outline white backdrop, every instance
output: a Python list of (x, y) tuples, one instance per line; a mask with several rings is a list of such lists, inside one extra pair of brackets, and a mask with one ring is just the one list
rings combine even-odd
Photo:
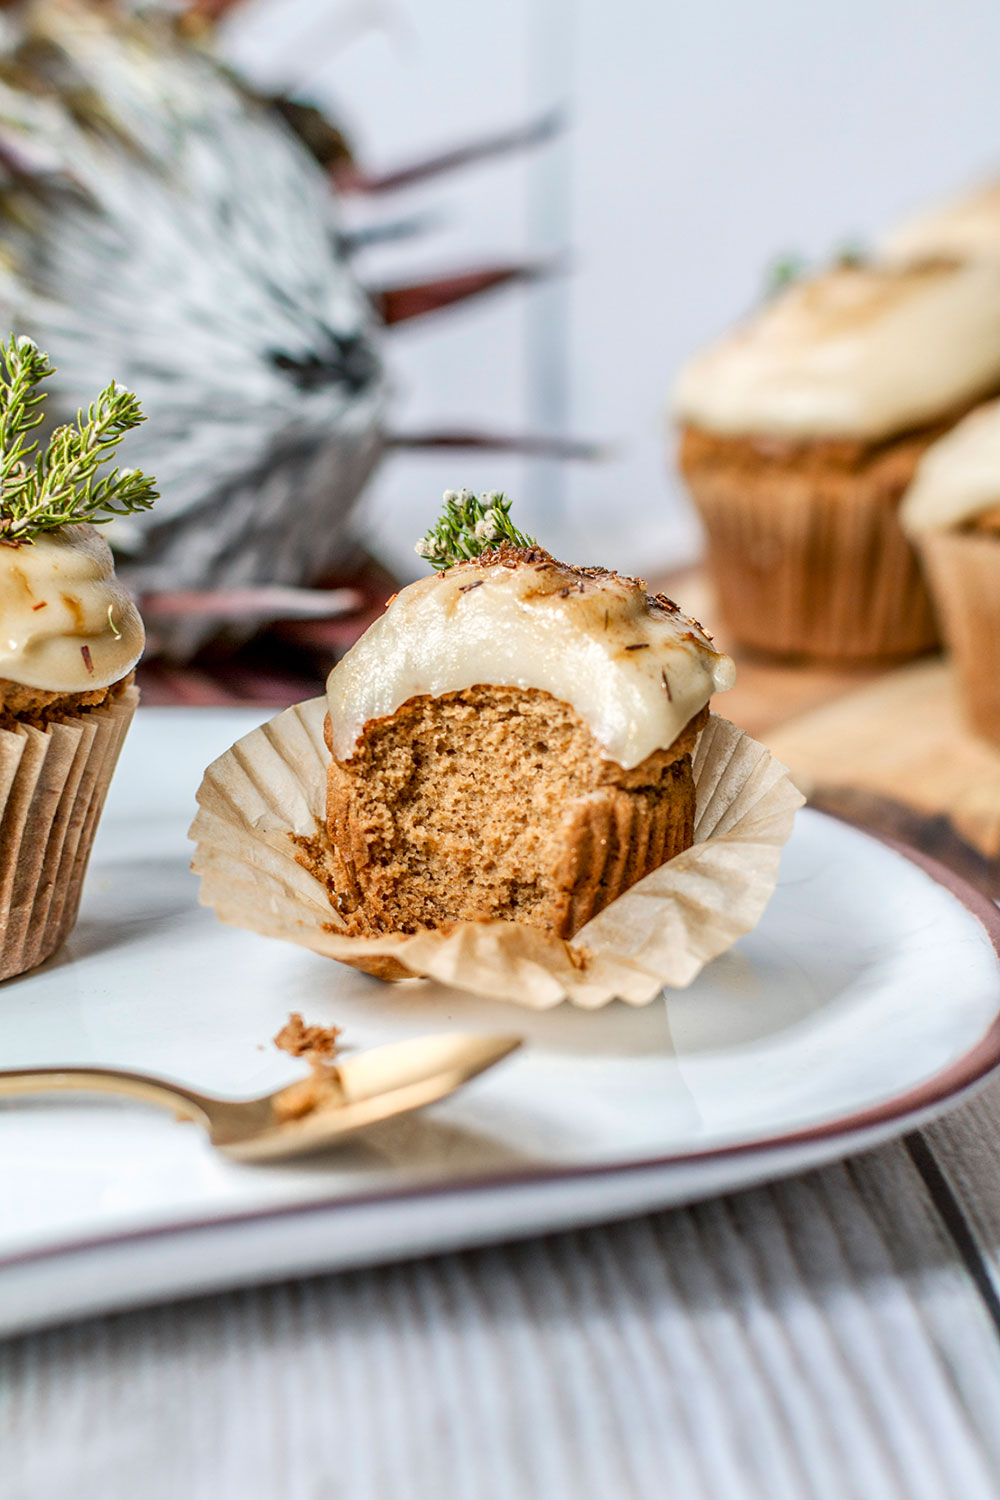
[(354, 210), (354, 219), (432, 214), (435, 232), (370, 253), (364, 268), (372, 280), (386, 282), (514, 257), (570, 252), (569, 272), (546, 287), (508, 291), (387, 334), (397, 391), (397, 427), (461, 425), (509, 430), (564, 429), (613, 444), (613, 456), (601, 464), (558, 466), (504, 456), (398, 455), (377, 476), (363, 511), (362, 523), (380, 551), (400, 569), (417, 570), (411, 549), (447, 485), (502, 487), (515, 494), (522, 523), (564, 556), (650, 573), (694, 555), (698, 531), (665, 464), (664, 397), (681, 359), (755, 301), (768, 263), (787, 250), (818, 258), (847, 241), (864, 241), (894, 216), (1000, 167), (1000, 7), (992, 0), (843, 0), (824, 6), (806, 1), (507, 0), (502, 6), (450, 0), (254, 0), (227, 32), (229, 53), (265, 82), (299, 87), (336, 111), (350, 128), (365, 166), (377, 171), (564, 104), (571, 126), (561, 141), (512, 160), (483, 166)]

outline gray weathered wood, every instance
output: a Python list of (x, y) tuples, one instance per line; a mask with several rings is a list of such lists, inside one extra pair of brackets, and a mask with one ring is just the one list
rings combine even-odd
[(630, 1500), (994, 1500), (1000, 1490), (1000, 1341), (988, 1310), (905, 1145), (895, 1145), (848, 1164), (715, 1202), (602, 1229), (157, 1309), (23, 1338), (0, 1350), (0, 1497), (4, 1500), (135, 1500), (254, 1500), (258, 1495), (290, 1500)]
[(963, 1107), (947, 1115), (923, 1134), (944, 1176), (963, 1220), (968, 1227), (985, 1271), (993, 1286), (995, 1316), (1000, 1320), (1000, 1077), (999, 1073)]

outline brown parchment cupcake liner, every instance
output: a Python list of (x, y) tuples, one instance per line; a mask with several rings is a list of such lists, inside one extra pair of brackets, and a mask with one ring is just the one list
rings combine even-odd
[(300, 863), (296, 838), (323, 839), (328, 752), (322, 739), (326, 700), (321, 697), (295, 706), (244, 738), (208, 768), (198, 795), (200, 809), (189, 834), (197, 845), (192, 867), (201, 877), (201, 899), (225, 922), (295, 943), (370, 972), (422, 976), (487, 997), (543, 1009), (564, 1000), (593, 1009), (617, 997), (634, 1004), (649, 1003), (664, 986), (686, 987), (706, 964), (757, 924), (775, 888), (781, 851), (803, 799), (771, 752), (724, 719), (712, 716), (697, 745), (692, 761), (697, 793), (694, 845), (644, 878), (601, 911), (568, 942), (519, 924), (497, 921), (456, 923), (446, 930), (368, 938), (347, 937), (323, 883)]
[(755, 473), (752, 486), (741, 484), (738, 471), (687, 468), (684, 475), (706, 528), (710, 561), (723, 617), (732, 637), (748, 647), (774, 655), (802, 655), (829, 661), (857, 662), (910, 657), (934, 646), (939, 637), (932, 603), (915, 551), (898, 524), (898, 495), (867, 480), (865, 474), (832, 473), (825, 483), (813, 473)]
[(953, 657), (963, 711), (969, 724), (977, 733), (1000, 745), (1000, 537), (956, 532), (927, 533), (920, 538), (920, 547), (931, 584), (946, 642)]
[(76, 919), (83, 881), (106, 792), (140, 695), (129, 685), (111, 704), (38, 728), (28, 723), (0, 732), (0, 980), (11, 978), (43, 962), (64, 942)]

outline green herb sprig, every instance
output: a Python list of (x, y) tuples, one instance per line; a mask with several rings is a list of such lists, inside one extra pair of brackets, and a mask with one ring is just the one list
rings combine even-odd
[(4, 380), (0, 380), (0, 543), (29, 544), (41, 534), (65, 525), (87, 522), (102, 524), (116, 516), (149, 509), (157, 496), (155, 480), (134, 469), (112, 468), (101, 474), (124, 435), (145, 420), (138, 398), (116, 382), (107, 387), (85, 412), (78, 411), (76, 424), (55, 428), (44, 450), (29, 435), (43, 422), (45, 394), (40, 385), (55, 372), (47, 356), (27, 337), (12, 336), (0, 349)]
[(444, 491), (443, 510), (437, 522), (414, 546), (417, 554), (427, 560), (435, 570), (442, 571), (461, 561), (475, 558), (489, 547), (505, 543), (518, 548), (529, 548), (537, 545), (536, 541), (516, 528), (510, 519), (511, 501), (501, 492), (491, 491), (479, 496), (467, 489)]
[[(764, 276), (762, 296), (765, 302), (778, 295), (794, 283), (810, 275), (816, 268), (816, 262), (811, 266), (809, 261), (802, 253), (788, 252), (774, 259), (766, 269)], [(829, 258), (828, 264), (840, 269), (866, 266), (870, 259), (869, 253), (861, 242), (851, 239), (835, 247)]]
[(770, 300), (807, 274), (808, 264), (804, 257), (794, 252), (790, 252), (776, 257), (765, 270), (763, 281), (763, 300)]

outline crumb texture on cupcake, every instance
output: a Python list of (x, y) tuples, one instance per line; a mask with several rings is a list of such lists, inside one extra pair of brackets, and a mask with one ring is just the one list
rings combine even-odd
[(50, 724), (83, 714), (115, 702), (134, 681), (134, 673), (130, 672), (127, 676), (109, 686), (78, 694), (55, 693), (33, 688), (5, 679), (0, 679), (0, 729), (8, 729), (27, 724), (43, 729)]
[(567, 939), (633, 883), (692, 844), (696, 797), (690, 759), (713, 691), (732, 685), (734, 666), (670, 600), (645, 594), (645, 584), (601, 570), (569, 568), (539, 549), (500, 548), (406, 588), (329, 678), (326, 738), (333, 757), (328, 773), (327, 828), (332, 853), (323, 877), (340, 914), (355, 933), (412, 932), (456, 922), (496, 919), (526, 923)]
[(529, 923), (569, 938), (616, 895), (692, 843), (694, 810), (691, 752), (707, 714), (703, 709), (671, 744), (628, 771), (604, 756), (584, 722), (571, 707), (538, 690), (480, 686), (438, 698), (418, 697), (390, 717), (369, 725), (348, 765), (331, 764), (328, 786), (328, 816), (339, 910), (356, 929), (410, 932), (454, 921), (495, 918)]

